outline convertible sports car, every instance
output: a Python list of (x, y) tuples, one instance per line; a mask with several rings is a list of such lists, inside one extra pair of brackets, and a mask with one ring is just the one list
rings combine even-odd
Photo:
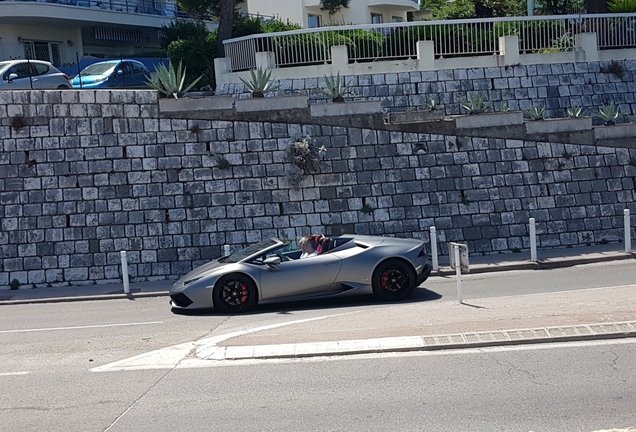
[(401, 300), (408, 296), (414, 288), (427, 279), (433, 267), (429, 264), (424, 242), (420, 240), (360, 235), (343, 235), (334, 237), (316, 236), (318, 255), (301, 259), (296, 243), (273, 238), (257, 243), (237, 252), (210, 262), (192, 271), (178, 280), (170, 290), (171, 306), (175, 309), (190, 309), (215, 308), (227, 313), (235, 313), (251, 310), (259, 303), (301, 300), (359, 294), (374, 294), (382, 300)]

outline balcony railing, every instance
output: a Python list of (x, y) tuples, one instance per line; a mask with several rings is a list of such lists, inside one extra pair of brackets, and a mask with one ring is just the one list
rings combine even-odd
[[(188, 14), (180, 10), (175, 2), (160, 2), (148, 0), (53, 0), (36, 0), (42, 3), (51, 3), (70, 6), (96, 9), (109, 10), (119, 12), (144, 14), (149, 15), (162, 16), (172, 18), (191, 18)], [(22, 3), (34, 3), (34, 0), (9, 0)]]
[(230, 58), (231, 71), (247, 70), (256, 68), (256, 52), (274, 52), (277, 68), (331, 63), (331, 46), (347, 45), (350, 62), (363, 62), (397, 60), (417, 57), (417, 41), (433, 41), (436, 57), (453, 57), (498, 54), (498, 37), (515, 35), (519, 36), (519, 49), (522, 54), (567, 51), (573, 50), (575, 34), (596, 31), (599, 49), (636, 47), (636, 13), (624, 14), (570, 15), (497, 18), (442, 21), (423, 21), (400, 23), (324, 27), (283, 32), (251, 35), (224, 41), (226, 57)]

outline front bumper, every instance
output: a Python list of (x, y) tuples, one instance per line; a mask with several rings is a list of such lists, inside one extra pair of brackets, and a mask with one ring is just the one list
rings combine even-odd
[(170, 303), (172, 307), (179, 308), (186, 308), (192, 304), (193, 302), (187, 295), (182, 292), (181, 293), (171, 294), (170, 295)]
[(432, 266), (430, 263), (426, 263), (421, 273), (418, 274), (417, 279), (417, 286), (418, 286), (426, 280), (427, 280), (432, 270)]

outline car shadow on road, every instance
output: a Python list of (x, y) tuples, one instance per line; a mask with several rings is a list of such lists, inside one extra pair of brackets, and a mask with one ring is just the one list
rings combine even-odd
[[(416, 287), (407, 299), (399, 301), (382, 301), (372, 295), (366, 295), (343, 297), (293, 301), (259, 305), (252, 311), (233, 315), (243, 315), (243, 316), (275, 313), (280, 314), (289, 314), (300, 311), (321, 309), (326, 310), (347, 307), (358, 307), (388, 305), (407, 304), (428, 301), (440, 300), (443, 297), (439, 294), (423, 287)], [(172, 308), (173, 313), (182, 315), (203, 316), (232, 315), (214, 309), (196, 310), (185, 310)]]

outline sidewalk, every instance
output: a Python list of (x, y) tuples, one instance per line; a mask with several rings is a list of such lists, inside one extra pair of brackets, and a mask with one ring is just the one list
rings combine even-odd
[[(612, 244), (542, 250), (538, 251), (538, 262), (530, 262), (529, 252), (483, 255), (473, 255), (469, 257), (470, 263), (470, 273), (482, 273), (502, 271), (544, 269), (566, 267), (583, 264), (636, 258), (636, 253), (625, 254), (623, 244)], [(161, 280), (163, 281), (134, 283), (130, 284), (131, 295), (124, 294), (122, 283), (95, 285), (72, 286), (34, 289), (22, 288), (18, 290), (0, 290), (0, 305), (35, 303), (46, 303), (76, 301), (116, 299), (131, 297), (133, 298), (167, 296), (170, 288), (176, 280)], [(432, 271), (431, 277), (450, 275), (455, 273), (448, 265), (448, 255), (439, 257), (439, 271)]]

